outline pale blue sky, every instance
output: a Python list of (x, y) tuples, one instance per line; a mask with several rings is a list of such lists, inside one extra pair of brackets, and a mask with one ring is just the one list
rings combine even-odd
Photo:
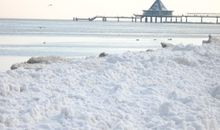
[[(86, 17), (91, 17), (96, 15), (121, 16), (130, 16), (135, 13), (137, 14), (141, 14), (143, 9), (148, 9), (152, 4), (155, 0), (0, 0), (0, 18), (32, 18), (55, 19), (70, 19), (75, 16)], [(175, 14), (182, 14), (194, 12), (216, 13), (220, 13), (220, 0), (166, 0), (162, 0), (162, 1), (168, 9), (173, 10)]]

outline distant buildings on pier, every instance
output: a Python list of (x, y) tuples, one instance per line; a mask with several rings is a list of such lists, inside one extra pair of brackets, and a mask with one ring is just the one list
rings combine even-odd
[(173, 11), (172, 10), (168, 10), (165, 6), (161, 1), (162, 0), (155, 0), (155, 1), (152, 5), (148, 10), (143, 10), (143, 13), (141, 14), (134, 14), (134, 16), (97, 16), (89, 18), (80, 18), (74, 17), (73, 20), (76, 21), (96, 21), (100, 20), (104, 22), (113, 20), (118, 22), (126, 20), (128, 21), (135, 22), (155, 23), (189, 23), (208, 24), (212, 24), (210, 23), (216, 24), (220, 24), (220, 14), (218, 13), (189, 13), (185, 15), (173, 15)]

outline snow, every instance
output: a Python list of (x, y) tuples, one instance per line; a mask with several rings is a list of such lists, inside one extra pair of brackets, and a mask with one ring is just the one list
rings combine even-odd
[(43, 57), (41, 56), (39, 57), (32, 57), (26, 62), (18, 63), (14, 64), (11, 66), (11, 70), (18, 69), (18, 68), (31, 69), (38, 69), (36, 68), (40, 69), (44, 67), (45, 65), (53, 63), (64, 62), (68, 62), (69, 60), (69, 59), (56, 56), (47, 56)]
[(219, 44), (205, 44), (202, 46), (197, 46), (189, 45), (185, 46), (181, 45), (175, 46), (171, 48), (161, 49), (155, 51), (131, 52), (127, 52), (123, 54), (109, 55), (101, 58), (97, 57), (88, 57), (84, 59), (77, 59), (70, 61), (57, 62), (46, 65), (39, 69), (28, 69), (20, 68), (0, 73), (0, 129), (3, 130), (99, 130), (195, 130), (219, 130), (220, 126), (220, 48)]

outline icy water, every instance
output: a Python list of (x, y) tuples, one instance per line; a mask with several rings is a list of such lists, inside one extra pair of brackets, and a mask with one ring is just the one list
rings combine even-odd
[(160, 48), (160, 42), (166, 42), (178, 44), (184, 43), (185, 44), (194, 44), (199, 45), (210, 34), (220, 35), (220, 25), (192, 24), (155, 24), (145, 23), (117, 22), (74, 22), (70, 20), (32, 20), (4, 19), (0, 19), (0, 71), (9, 69), (10, 65), (13, 63), (24, 61), (32, 56), (59, 56), (72, 57), (95, 56), (102, 52), (105, 52), (113, 54), (118, 53), (122, 53), (126, 51), (136, 51)]

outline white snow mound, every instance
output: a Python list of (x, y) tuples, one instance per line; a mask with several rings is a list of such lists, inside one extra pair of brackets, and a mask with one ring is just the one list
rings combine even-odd
[(129, 52), (119, 55), (109, 55), (103, 58), (93, 57), (66, 62), (50, 64), (40, 69), (18, 69), (0, 73), (0, 130), (87, 130), (219, 130), (220, 126), (220, 101), (219, 97), (220, 75), (220, 46), (208, 44), (203, 46), (176, 46), (172, 48), (163, 49), (151, 52)]

